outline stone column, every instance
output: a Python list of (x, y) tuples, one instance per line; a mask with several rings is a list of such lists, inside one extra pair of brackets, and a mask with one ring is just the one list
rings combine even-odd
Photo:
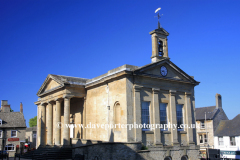
[(47, 143), (48, 145), (52, 145), (52, 141), (53, 129), (53, 106), (52, 102), (49, 102), (47, 108), (48, 109), (47, 116)]
[[(142, 114), (141, 115), (142, 110), (141, 103), (141, 99), (140, 95), (141, 87), (136, 85), (134, 87), (134, 123), (138, 125), (142, 123), (141, 117), (143, 116), (141, 116)], [(136, 142), (141, 142), (142, 140), (142, 129), (140, 128), (135, 127), (135, 133), (134, 137)]]
[(191, 128), (192, 120), (192, 113), (191, 98), (191, 93), (189, 93), (185, 92), (185, 102), (186, 118), (186, 123), (188, 126), (188, 128), (186, 128), (187, 134), (187, 140), (188, 144), (196, 144), (193, 141), (193, 129)]
[[(140, 95), (141, 87), (136, 85), (134, 87), (134, 123), (138, 125), (141, 124), (141, 99)], [(141, 142), (142, 140), (142, 129), (140, 128), (135, 127), (135, 141), (137, 142)]]
[(163, 56), (166, 57), (168, 57), (168, 44), (167, 40), (169, 39), (165, 38), (165, 47), (164, 45), (165, 50), (164, 48), (165, 52)]
[[(170, 115), (171, 113), (170, 117), (170, 121), (171, 125), (177, 125), (177, 121), (176, 108), (176, 100), (175, 96), (176, 92), (175, 90), (171, 90), (169, 91), (170, 93)], [(180, 143), (178, 141), (177, 128), (174, 128), (173, 126), (170, 128), (171, 132), (171, 140), (173, 145), (176, 144)]]
[(40, 144), (41, 138), (40, 134), (41, 135), (40, 131), (41, 133), (41, 127), (40, 129), (41, 125), (41, 110), (40, 109), (41, 105), (38, 105), (37, 108), (37, 136), (36, 140), (37, 138), (36, 143), (36, 149)]
[(65, 96), (64, 99), (64, 122), (63, 137), (63, 145), (70, 145), (70, 128), (65, 126), (70, 124), (70, 101), (71, 97), (67, 96)]
[(45, 146), (46, 144), (46, 104), (41, 104), (41, 140), (40, 145), (41, 145)]
[(84, 127), (83, 127), (82, 131), (83, 131), (81, 138), (86, 139), (86, 128), (83, 128), (86, 127), (87, 123), (86, 125), (86, 97), (84, 97), (84, 101), (83, 110), (83, 121)]
[(55, 119), (55, 123), (54, 121), (55, 125), (55, 144), (57, 145), (61, 145), (61, 126), (62, 128), (61, 121), (61, 105), (62, 99), (56, 99), (56, 104)]
[[(158, 96), (160, 89), (156, 88), (152, 88), (153, 94), (153, 115), (152, 113), (153, 117), (153, 124), (158, 125), (160, 124), (160, 119), (159, 104), (159, 94)], [(154, 134), (154, 144), (156, 145), (161, 144), (161, 135), (160, 128), (156, 128), (156, 127), (155, 125)]]
[(156, 34), (153, 34), (151, 38), (152, 38), (152, 57), (151, 55), (152, 62), (156, 62), (159, 58), (158, 45), (158, 39)]

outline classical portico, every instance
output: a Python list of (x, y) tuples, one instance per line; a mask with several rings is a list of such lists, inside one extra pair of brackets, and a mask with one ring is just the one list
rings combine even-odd
[[(37, 94), (39, 98), (35, 103), (38, 107), (38, 145), (58, 145), (69, 146), (71, 143), (75, 148), (88, 144), (103, 142), (116, 142), (142, 144), (149, 147), (153, 146), (157, 148), (160, 159), (172, 157), (173, 160), (177, 160), (181, 157), (184, 158), (196, 159), (198, 152), (198, 148), (196, 145), (196, 130), (192, 127), (195, 123), (195, 102), (194, 87), (199, 84), (193, 77), (187, 74), (172, 62), (170, 60), (168, 50), (168, 32), (160, 27), (150, 32), (152, 41), (152, 50), (151, 63), (141, 67), (129, 65), (124, 65), (108, 71), (107, 73), (91, 79), (87, 79), (55, 75), (49, 74)], [(163, 125), (169, 125), (165, 128), (162, 128)], [(74, 128), (68, 126), (74, 124)]]
[(67, 127), (66, 125), (70, 125), (76, 122), (82, 124), (84, 123), (83, 117), (84, 111), (83, 113), (84, 107), (85, 89), (83, 85), (86, 81), (86, 79), (77, 78), (62, 76), (52, 75), (48, 75), (48, 76), (43, 84), (37, 94), (40, 98), (38, 100), (35, 104), (38, 105), (38, 129), (37, 127), (38, 133), (38, 140), (37, 145), (70, 145), (70, 132), (72, 132), (71, 136), (74, 136), (71, 138), (83, 138), (84, 134), (83, 129), (79, 128), (73, 128), (70, 130), (71, 127)]

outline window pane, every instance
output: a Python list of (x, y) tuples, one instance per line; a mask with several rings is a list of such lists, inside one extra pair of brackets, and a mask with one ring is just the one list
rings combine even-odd
[(183, 105), (178, 105), (176, 106), (177, 114), (177, 126), (180, 130), (180, 125), (183, 124), (183, 115), (182, 111)]
[(13, 144), (9, 144), (5, 146), (5, 150), (14, 150), (15, 149)]
[(224, 145), (223, 138), (224, 137), (218, 137), (219, 145)]
[(15, 137), (16, 137), (16, 131), (12, 131), (12, 135), (10, 136)]
[(160, 124), (167, 124), (167, 104), (165, 103), (160, 103)]
[(236, 144), (235, 137), (230, 137), (230, 144), (231, 146), (235, 146)]
[[(150, 124), (149, 110), (150, 102), (142, 102), (142, 124), (146, 124), (144, 125)], [(150, 129), (148, 128), (150, 127), (146, 128), (146, 125), (145, 128), (142, 129)]]
[(201, 121), (201, 126), (199, 127), (204, 128), (205, 128), (205, 124), (204, 121)]
[(207, 143), (207, 135), (205, 133), (204, 137), (205, 141), (203, 142)]
[(200, 143), (203, 143), (203, 139), (202, 135), (199, 135)]

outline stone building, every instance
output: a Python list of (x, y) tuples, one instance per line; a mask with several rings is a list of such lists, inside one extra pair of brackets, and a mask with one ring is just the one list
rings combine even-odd
[(6, 150), (9, 154), (10, 158), (14, 156), (16, 152), (20, 153), (20, 148), (21, 142), (24, 146), (25, 140), (25, 134), (26, 126), (24, 117), (23, 112), (23, 107), (21, 102), (20, 107), (20, 112), (10, 112), (10, 105), (9, 105), (7, 100), (2, 100), (1, 103), (0, 122), (0, 149)]
[[(193, 160), (197, 159), (199, 150), (196, 137), (195, 120), (195, 102), (194, 87), (200, 83), (183, 71), (170, 60), (168, 52), (168, 38), (169, 33), (164, 29), (160, 27), (150, 32), (152, 43), (152, 50), (151, 63), (141, 67), (130, 65), (124, 65), (108, 71), (107, 73), (93, 79), (89, 79), (57, 75), (49, 74), (37, 93), (39, 99), (35, 103), (38, 109), (37, 145), (60, 145), (67, 146), (71, 144), (75, 147), (75, 153), (83, 154), (90, 159), (96, 156), (102, 155), (107, 151), (99, 148), (113, 145), (117, 148), (122, 148), (126, 147), (144, 159), (163, 159), (170, 160), (189, 159)], [(141, 142), (149, 148), (148, 152), (136, 151), (141, 149)], [(127, 156), (128, 154), (117, 149), (115, 155), (122, 153)], [(165, 124), (174, 124), (175, 128), (170, 126), (163, 128)], [(75, 127), (65, 127), (71, 124), (75, 125)], [(182, 123), (187, 125), (190, 127), (182, 127)], [(94, 152), (89, 147), (97, 148)], [(106, 159), (110, 154), (104, 154)], [(115, 126), (114, 128), (106, 127), (107, 126)], [(126, 159), (134, 159), (132, 156)], [(131, 125), (139, 126), (134, 128)], [(112, 146), (108, 148), (112, 151)], [(77, 127), (81, 125), (85, 127)], [(89, 140), (91, 145), (88, 145)], [(109, 151), (108, 153), (114, 153)], [(150, 125), (155, 124), (156, 126)]]
[(36, 148), (36, 144), (37, 132), (37, 127), (35, 126), (33, 127), (26, 128), (26, 132), (25, 136), (26, 140), (27, 138), (28, 144), (30, 144), (30, 148)]
[(216, 97), (216, 106), (212, 106), (206, 107), (196, 108), (196, 122), (197, 126), (200, 126), (197, 129), (197, 144), (200, 145), (200, 150), (203, 157), (206, 157), (206, 148), (215, 148), (214, 145), (214, 138), (215, 132), (221, 120), (228, 120), (228, 119), (222, 107), (222, 98), (220, 94), (216, 94), (215, 99)]

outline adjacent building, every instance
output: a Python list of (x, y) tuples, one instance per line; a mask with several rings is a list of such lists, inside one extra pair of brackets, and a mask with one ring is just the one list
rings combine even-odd
[(240, 114), (238, 114), (234, 119), (230, 120), (225, 120), (221, 121), (219, 125), (216, 130), (214, 138), (214, 145), (215, 149), (220, 149), (220, 157), (223, 159), (229, 160), (233, 160), (240, 159)]
[(216, 94), (215, 98), (216, 100), (216, 106), (212, 106), (206, 107), (196, 108), (196, 123), (198, 127), (197, 128), (197, 144), (200, 145), (200, 149), (202, 158), (205, 158), (206, 156), (206, 149), (209, 148), (213, 149), (214, 148), (214, 138), (215, 132), (221, 120), (228, 120), (228, 118), (225, 113), (222, 106), (222, 98), (220, 94)]
[(10, 157), (13, 157), (16, 152), (20, 152), (21, 145), (23, 146), (25, 142), (25, 135), (26, 125), (23, 113), (23, 106), (21, 102), (20, 107), (20, 112), (11, 112), (10, 109), (10, 105), (9, 105), (7, 100), (2, 100), (1, 103), (0, 122), (0, 149), (2, 150), (6, 150), (9, 154)]
[(32, 127), (26, 128), (26, 133), (25, 138), (26, 138), (29, 145), (30, 149), (32, 148), (36, 148), (36, 144), (37, 130), (37, 126)]
[[(155, 151), (141, 153), (137, 153), (147, 155), (145, 159), (151, 159), (184, 160), (189, 159), (194, 160), (198, 158), (199, 149), (197, 145), (196, 133), (196, 129), (193, 127), (195, 123), (195, 100), (194, 87), (200, 83), (186, 73), (170, 60), (168, 52), (168, 38), (169, 33), (159, 25), (158, 29), (153, 30), (150, 34), (152, 41), (152, 50), (151, 63), (141, 67), (130, 65), (124, 65), (109, 71), (107, 73), (91, 79), (73, 77), (49, 74), (37, 93), (39, 99), (35, 103), (38, 109), (37, 145), (43, 146), (48, 145), (58, 145), (69, 146), (71, 141), (73, 146), (83, 145), (89, 141), (96, 142), (100, 141), (105, 143), (100, 145), (96, 150), (92, 149), (87, 152), (82, 151), (85, 148), (76, 148), (75, 152), (87, 156), (89, 160), (99, 156), (104, 157), (108, 156), (107, 147), (101, 149), (101, 145), (111, 144), (117, 146), (115, 155), (126, 156), (131, 152), (121, 151), (118, 145), (123, 144), (131, 146), (142, 143), (150, 148), (155, 146)], [(163, 128), (159, 127), (172, 123), (176, 128), (170, 126)], [(131, 147), (134, 151), (142, 149), (139, 147)], [(65, 127), (71, 124), (77, 127)], [(139, 127), (133, 127), (129, 125), (137, 125)], [(129, 155), (128, 159), (135, 159)], [(108, 126), (116, 126), (113, 128), (105, 127)], [(186, 128), (181, 124), (187, 124)], [(111, 151), (113, 147), (109, 147)], [(85, 127), (79, 127), (81, 125)]]

